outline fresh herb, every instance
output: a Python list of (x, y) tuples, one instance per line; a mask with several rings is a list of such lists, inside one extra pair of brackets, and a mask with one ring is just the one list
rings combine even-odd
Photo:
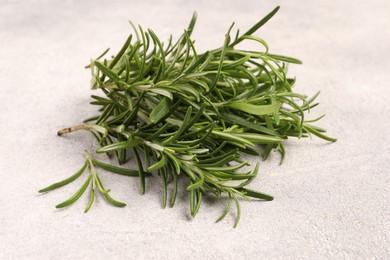
[[(86, 152), (86, 162), (77, 174), (39, 191), (45, 192), (65, 185), (80, 177), (88, 166), (91, 171), (86, 181), (74, 196), (56, 207), (66, 207), (78, 200), (91, 185), (90, 200), (85, 211), (89, 211), (97, 190), (114, 206), (122, 207), (126, 205), (113, 199), (103, 185), (95, 167), (123, 175), (139, 177), (141, 194), (145, 192), (146, 176), (157, 175), (162, 179), (162, 207), (174, 205), (178, 191), (178, 179), (180, 175), (187, 179), (191, 213), (194, 217), (199, 210), (204, 195), (213, 194), (218, 198), (227, 196), (227, 207), (217, 221), (222, 220), (230, 210), (232, 202), (236, 205), (237, 217), (234, 226), (238, 224), (240, 217), (239, 198), (249, 199), (250, 197), (265, 200), (273, 200), (272, 196), (245, 188), (258, 175), (259, 163), (251, 172), (241, 173), (240, 169), (249, 164), (241, 159), (242, 154), (261, 155), (264, 161), (273, 149), (279, 151), (283, 162), (285, 155), (284, 141), (291, 137), (303, 138), (313, 135), (332, 142), (337, 140), (324, 134), (325, 130), (312, 124), (323, 117), (306, 121), (306, 112), (319, 104), (314, 102), (318, 94), (311, 98), (293, 91), (295, 79), (287, 76), (287, 63), (302, 64), (298, 59), (270, 53), (268, 44), (262, 39), (252, 35), (278, 11), (279, 6), (242, 35), (238, 31), (232, 39), (231, 33), (234, 24), (229, 28), (221, 48), (198, 54), (191, 34), (195, 26), (196, 12), (188, 27), (177, 41), (173, 42), (172, 37), (164, 44), (151, 29), (144, 31), (140, 25), (135, 31), (135, 36), (130, 35), (121, 49), (113, 58), (104, 58), (107, 50), (89, 65), (92, 73), (91, 88), (101, 90), (105, 96), (93, 96), (91, 104), (99, 106), (100, 114), (86, 120), (85, 124), (63, 129), (57, 133), (61, 135), (78, 130), (87, 130), (95, 137), (100, 147), (95, 152), (115, 156), (120, 165), (133, 158), (138, 166), (134, 170), (106, 164), (97, 160)], [(238, 47), (242, 41), (256, 41), (259, 45), (259, 51), (242, 50)], [(168, 185), (173, 181), (173, 189), (168, 197)]]

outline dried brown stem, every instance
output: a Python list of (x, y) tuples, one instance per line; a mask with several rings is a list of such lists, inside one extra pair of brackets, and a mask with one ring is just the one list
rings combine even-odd
[(76, 131), (81, 130), (87, 130), (91, 128), (91, 125), (83, 124), (85, 125), (78, 125), (71, 127), (65, 128), (57, 132), (58, 136), (62, 136), (61, 135)]

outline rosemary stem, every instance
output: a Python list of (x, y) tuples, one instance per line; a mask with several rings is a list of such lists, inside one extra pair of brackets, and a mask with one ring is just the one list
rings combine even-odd
[[(259, 164), (249, 172), (241, 172), (248, 163), (240, 159), (242, 154), (261, 155), (264, 161), (273, 150), (280, 151), (282, 163), (286, 153), (283, 143), (290, 137), (307, 137), (314, 135), (325, 140), (335, 142), (334, 138), (325, 135), (325, 129), (310, 124), (319, 121), (323, 116), (309, 121), (304, 114), (320, 103), (314, 102), (319, 93), (309, 99), (304, 95), (291, 90), (296, 78), (287, 76), (287, 65), (291, 63), (302, 64), (298, 59), (268, 52), (269, 46), (261, 38), (252, 35), (279, 10), (275, 9), (240, 36), (238, 29), (234, 41), (229, 34), (234, 24), (227, 31), (222, 47), (199, 54), (190, 36), (196, 22), (196, 12), (192, 17), (189, 27), (173, 46), (171, 37), (167, 45), (162, 43), (153, 30), (144, 31), (140, 25), (138, 30), (133, 26), (137, 40), (132, 44), (130, 35), (117, 55), (105, 58), (109, 48), (85, 67), (91, 69), (92, 77), (91, 85), (93, 89), (100, 89), (105, 96), (93, 95), (91, 104), (100, 107), (101, 114), (85, 120), (82, 124), (69, 127), (58, 131), (59, 136), (80, 130), (87, 130), (97, 139), (99, 148), (91, 153), (84, 151), (86, 160), (79, 172), (38, 192), (45, 192), (63, 186), (79, 178), (88, 167), (90, 171), (88, 178), (81, 187), (72, 197), (56, 206), (60, 208), (74, 204), (90, 187), (90, 199), (85, 212), (89, 210), (95, 200), (95, 193), (101, 193), (110, 204), (123, 208), (126, 204), (113, 199), (101, 181), (98, 168), (123, 175), (140, 177), (141, 194), (145, 192), (145, 177), (157, 173), (162, 179), (162, 203), (164, 208), (167, 203), (168, 181), (172, 178), (174, 182), (171, 199), (173, 206), (178, 190), (178, 174), (184, 176), (190, 182), (186, 189), (189, 193), (191, 215), (196, 216), (202, 201), (202, 196), (209, 192), (220, 198), (225, 194), (229, 197), (227, 207), (217, 221), (224, 218), (235, 203), (237, 215), (234, 227), (238, 224), (241, 214), (239, 198), (273, 200), (272, 196), (246, 188), (257, 175)], [(139, 170), (118, 167), (95, 160), (94, 153), (116, 156), (119, 164), (127, 162), (130, 150)], [(234, 47), (246, 40), (259, 42), (261, 51), (252, 51)], [(260, 153), (258, 145), (264, 146), (264, 150)]]
[(61, 135), (76, 131), (81, 130), (87, 130), (91, 128), (93, 126), (91, 125), (86, 124), (82, 125), (78, 125), (66, 128), (63, 129), (57, 132), (58, 136), (62, 136)]

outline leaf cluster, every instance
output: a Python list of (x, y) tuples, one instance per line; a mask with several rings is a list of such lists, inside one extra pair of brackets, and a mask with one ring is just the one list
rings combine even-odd
[[(99, 107), (100, 114), (87, 120), (85, 124), (61, 130), (59, 135), (82, 129), (87, 130), (95, 137), (100, 147), (95, 152), (114, 156), (121, 165), (131, 159), (135, 160), (138, 169), (130, 170), (105, 164), (88, 155), (82, 170), (55, 187), (68, 183), (78, 177), (88, 164), (92, 171), (85, 184), (72, 198), (57, 206), (67, 206), (79, 198), (88, 186), (92, 182), (91, 200), (86, 210), (91, 207), (96, 187), (114, 206), (125, 206), (108, 195), (94, 169), (94, 165), (121, 174), (138, 176), (140, 181), (140, 192), (145, 193), (145, 177), (150, 174), (159, 176), (162, 184), (162, 206), (174, 206), (178, 191), (178, 177), (183, 174), (188, 180), (187, 192), (189, 192), (191, 216), (195, 216), (199, 210), (203, 196), (207, 193), (220, 197), (227, 196), (228, 200), (227, 206), (218, 221), (225, 217), (234, 201), (237, 209), (236, 226), (240, 218), (240, 207), (239, 198), (273, 200), (271, 196), (245, 188), (258, 174), (259, 163), (252, 171), (246, 172), (239, 171), (249, 163), (241, 159), (241, 154), (252, 154), (267, 159), (272, 150), (280, 151), (283, 162), (285, 155), (284, 141), (291, 137), (303, 138), (313, 135), (329, 141), (337, 140), (324, 134), (325, 130), (312, 124), (323, 117), (308, 121), (305, 116), (309, 110), (318, 105), (315, 101), (318, 94), (311, 98), (294, 91), (295, 79), (287, 76), (288, 63), (301, 64), (298, 59), (271, 53), (266, 42), (253, 34), (278, 11), (279, 6), (242, 35), (239, 30), (232, 36), (233, 24), (227, 31), (223, 44), (220, 48), (201, 53), (197, 52), (194, 41), (191, 37), (196, 21), (196, 12), (188, 27), (177, 41), (170, 39), (164, 44), (153, 30), (133, 26), (135, 33), (130, 35), (117, 55), (104, 59), (108, 50), (90, 63), (92, 76), (91, 85), (93, 89), (99, 89), (104, 95), (93, 95), (91, 104)], [(255, 41), (259, 47), (255, 52), (238, 48), (245, 41)], [(174, 184), (168, 201), (168, 182)]]

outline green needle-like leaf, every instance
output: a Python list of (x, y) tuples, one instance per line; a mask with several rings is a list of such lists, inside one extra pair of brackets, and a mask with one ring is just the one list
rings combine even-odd
[(274, 199), (272, 196), (255, 191), (245, 188), (239, 188), (238, 190), (245, 193), (246, 196), (249, 196), (255, 198), (262, 199), (266, 200), (271, 201)]
[(217, 222), (221, 221), (227, 214), (229, 211), (231, 207), (231, 203), (232, 201), (231, 197), (229, 197), (227, 205), (224, 211), (221, 215), (216, 221)]
[(140, 180), (140, 190), (141, 194), (144, 194), (145, 192), (145, 174), (141, 160), (136, 148), (134, 147), (131, 148), (135, 159), (139, 170), (138, 169)]
[(255, 105), (242, 102), (231, 102), (233, 103), (226, 104), (226, 106), (232, 108), (254, 115), (265, 115), (270, 114), (276, 111), (281, 107), (280, 103), (276, 103), (267, 105)]
[(84, 212), (87, 213), (90, 209), (94, 201), (95, 195), (95, 180), (93, 180), (93, 184), (92, 186), (93, 186), (90, 193), (90, 199), (86, 208)]
[(173, 207), (175, 203), (177, 195), (178, 185), (177, 175), (174, 172), (172, 175), (173, 177), (174, 187), (172, 191), (171, 199), (170, 203), (170, 207)]
[(71, 176), (70, 177), (63, 180), (59, 182), (53, 184), (43, 189), (39, 190), (40, 193), (48, 192), (49, 191), (63, 186), (66, 185), (75, 180), (79, 177), (80, 177), (87, 167), (87, 162), (85, 162), (81, 169)]
[(268, 56), (276, 60), (282, 61), (290, 63), (298, 64), (302, 64), (302, 61), (299, 60), (295, 58), (285, 56), (281, 55), (267, 53)]
[(141, 143), (136, 139), (128, 139), (130, 140), (115, 143), (108, 145), (107, 145), (96, 150), (96, 153), (104, 153), (116, 151), (131, 148)]
[(90, 174), (88, 178), (82, 186), (72, 197), (65, 201), (57, 205), (56, 204), (56, 208), (61, 208), (66, 207), (72, 204), (78, 200), (83, 194), (88, 186), (92, 178), (92, 174), (91, 176)]
[(160, 171), (160, 175), (162, 183), (162, 207), (165, 208), (166, 208), (167, 202), (167, 182), (166, 175), (165, 171)]
[(276, 136), (272, 136), (254, 133), (236, 133), (235, 136), (239, 137), (244, 138), (249, 141), (256, 144), (263, 144), (276, 143), (280, 143), (284, 141), (285, 140), (281, 138)]
[(156, 106), (155, 107), (150, 114), (149, 119), (154, 123), (156, 123), (161, 119), (168, 113), (170, 109), (171, 103), (168, 98), (163, 98), (160, 103)]
[(245, 33), (231, 44), (230, 46), (233, 46), (243, 41), (245, 39), (241, 37), (244, 36), (251, 35), (255, 32), (272, 18), (277, 12), (280, 8), (278, 5), (277, 7), (262, 19), (252, 27)]
[(119, 207), (125, 207), (126, 205), (125, 203), (118, 201), (112, 198), (105, 189), (103, 185), (99, 176), (97, 175), (96, 174), (97, 184), (98, 186), (100, 191), (107, 201), (114, 206)]
[(118, 53), (114, 58), (110, 64), (109, 67), (110, 69), (114, 68), (114, 67), (117, 63), (122, 57), (125, 52), (130, 44), (130, 43), (132, 39), (132, 35), (129, 35), (129, 36), (121, 49)]
[(112, 80), (115, 82), (121, 81), (118, 75), (110, 69), (101, 63), (97, 61), (95, 61), (94, 64), (98, 69), (102, 71), (103, 74), (107, 76)]
[[(92, 160), (95, 165), (101, 168), (111, 172), (123, 175), (135, 177), (138, 177), (139, 175), (138, 171), (136, 170), (129, 169), (112, 165), (104, 163), (93, 158)], [(150, 176), (152, 174), (150, 173), (145, 173), (146, 176)]]
[(234, 228), (236, 228), (240, 220), (241, 216), (241, 211), (240, 204), (235, 194), (233, 193), (229, 193), (229, 196), (231, 196), (235, 202), (236, 204), (237, 213), (236, 218), (234, 225)]
[(166, 157), (163, 155), (162, 154), (161, 160), (152, 165), (148, 167), (148, 171), (151, 171), (160, 169), (166, 165), (167, 163)]
[(231, 114), (223, 113), (222, 116), (224, 119), (234, 124), (235, 123), (245, 127), (249, 129), (253, 130), (270, 135), (274, 136), (279, 134), (277, 132), (273, 130), (263, 126), (257, 123), (257, 124), (247, 120), (241, 117)]
[(165, 140), (161, 143), (164, 145), (171, 143), (180, 137), (180, 136), (186, 129), (188, 125), (189, 127), (191, 112), (192, 114), (192, 108), (190, 105), (187, 109), (184, 119), (181, 126), (179, 128), (174, 135), (166, 140)]

